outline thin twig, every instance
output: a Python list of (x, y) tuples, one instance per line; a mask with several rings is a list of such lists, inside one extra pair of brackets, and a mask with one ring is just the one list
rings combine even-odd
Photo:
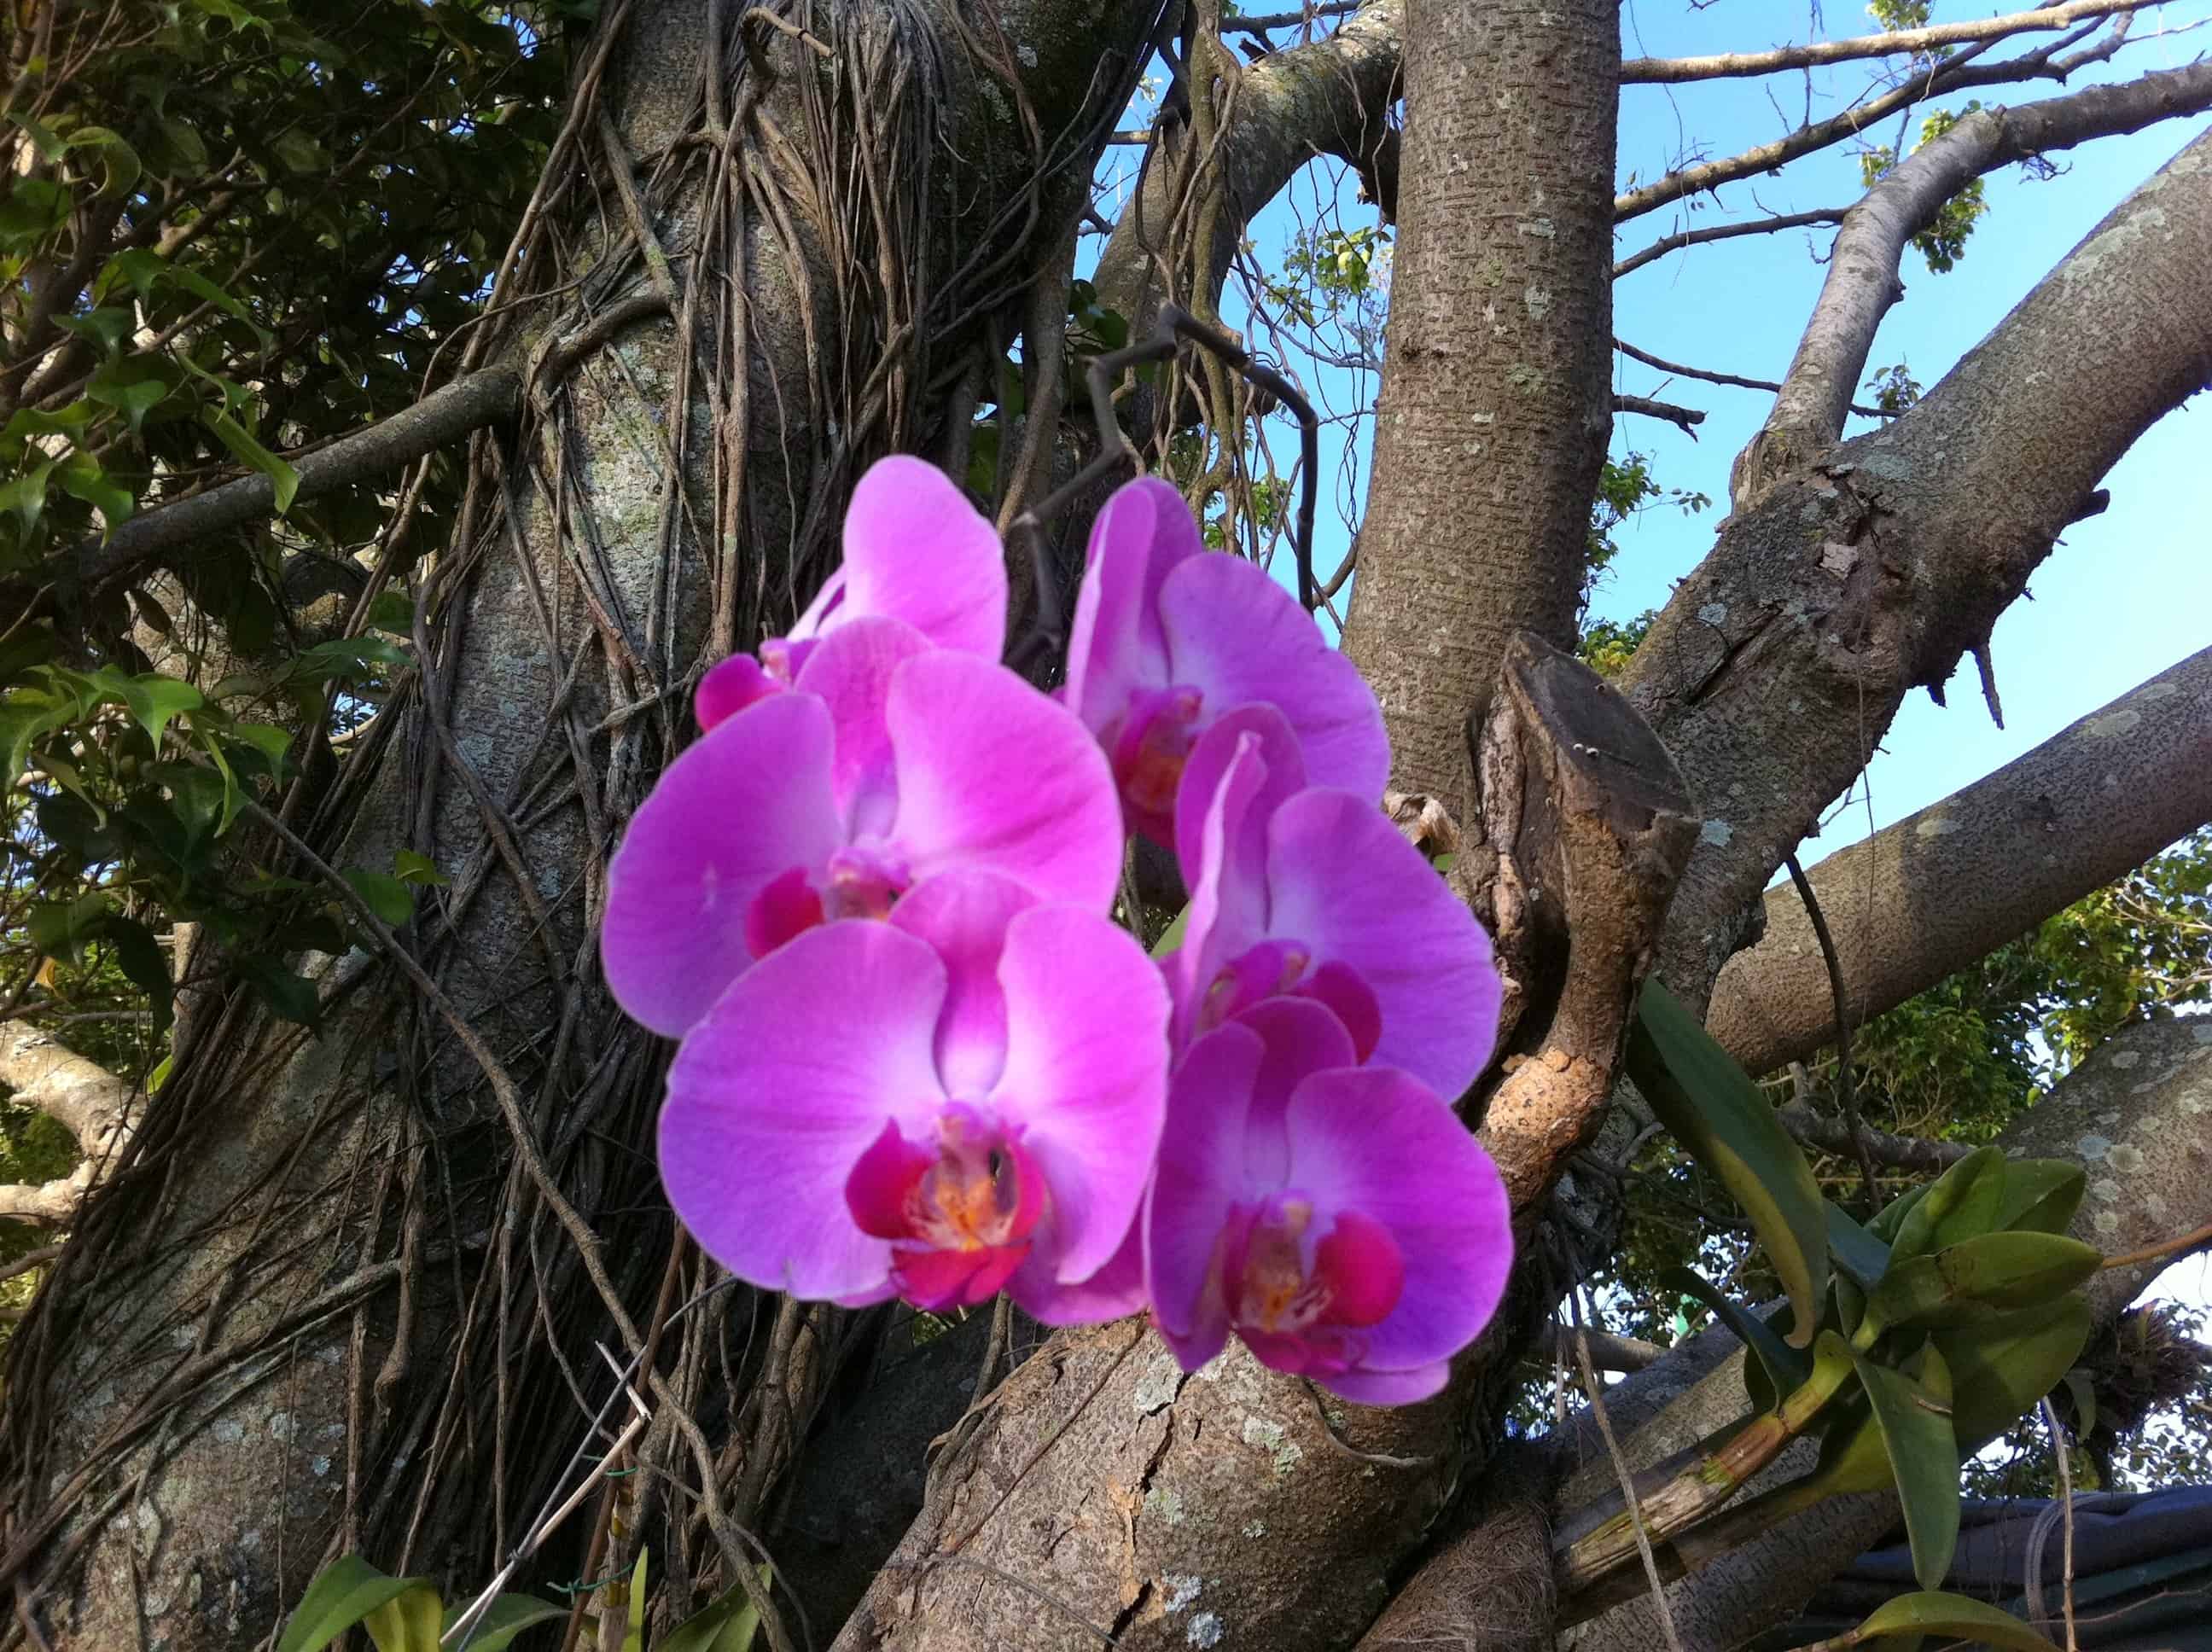
[(1795, 853), (1785, 856), (1784, 864), (1808, 914), (1826, 966), (1832, 995), (1838, 1055), (1835, 1090), (1838, 1106), (1850, 1133), (1850, 1140), (1860, 1169), (1869, 1212), (1878, 1201), (1879, 1191), (1873, 1158), (1864, 1140), (1853, 1079), (1849, 1003), (1838, 952), (1818, 899)]
[(2075, 1540), (2074, 1494), (2069, 1445), (2048, 1396), (2039, 1403), (2051, 1437), (2060, 1482), (2063, 1528), (2063, 1612), (2066, 1634), (2066, 1652), (2078, 1652), (2075, 1588)]
[(1615, 1468), (1652, 1597), (1670, 1652), (1685, 1652), (1673, 1619), (1652, 1546), (1643, 1520), (1633, 1474), (1616, 1440), (1591, 1361), (1577, 1297), (1573, 1345), (1576, 1362), (1601, 1435)]

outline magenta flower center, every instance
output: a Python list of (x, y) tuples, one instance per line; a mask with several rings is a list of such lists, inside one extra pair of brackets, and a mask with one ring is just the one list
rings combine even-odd
[(1195, 738), (1204, 696), (1198, 688), (1174, 684), (1165, 689), (1140, 689), (1133, 694), (1129, 708), (1110, 754), (1114, 775), (1126, 802), (1133, 809), (1152, 817), (1171, 818), (1183, 769)]
[(1313, 1201), (1301, 1193), (1286, 1191), (1256, 1206), (1237, 1206), (1225, 1232), (1221, 1261), (1223, 1299), (1233, 1322), (1249, 1337), (1297, 1339), (1306, 1342), (1322, 1364), (1355, 1357), (1340, 1333), (1376, 1325), (1395, 1307), (1404, 1287), (1404, 1266), (1398, 1247), (1382, 1225), (1357, 1212), (1340, 1211), (1327, 1234), (1316, 1239)]
[(954, 1102), (939, 1117), (934, 1144), (910, 1142), (892, 1121), (854, 1167), (846, 1187), (848, 1206), (861, 1230), (893, 1243), (892, 1274), (903, 1297), (926, 1309), (976, 1304), (996, 1294), (1027, 1256), (1032, 1235), (1049, 1201), (1043, 1175), (1017, 1136), (973, 1107)]

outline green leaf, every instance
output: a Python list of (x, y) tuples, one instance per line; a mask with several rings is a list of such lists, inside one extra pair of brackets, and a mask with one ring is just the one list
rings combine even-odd
[(1960, 1524), (1960, 1457), (1949, 1411), (1951, 1378), (1939, 1351), (1929, 1346), (1920, 1383), (1854, 1351), (1852, 1357), (1878, 1425), (1899, 1489), (1917, 1581), (1927, 1589), (1940, 1585), (1950, 1569)]
[(1188, 926), (1189, 909), (1187, 905), (1177, 915), (1152, 948), (1151, 956), (1155, 959), (1164, 958), (1176, 951), (1182, 944)]
[(1886, 1242), (1893, 1242), (1903, 1220), (1928, 1193), (1933, 1183), (1923, 1182), (1910, 1187), (1884, 1207), (1869, 1225), (1868, 1231)]
[(1981, 1234), (1935, 1253), (1897, 1262), (1869, 1300), (1869, 1323), (1882, 1331), (1895, 1327), (1930, 1324), (1963, 1310), (2021, 1309), (2051, 1301), (2083, 1282), (2097, 1271), (2103, 1259), (2094, 1248), (2064, 1236), (2026, 1230)]
[(405, 924), (412, 914), (412, 901), (408, 885), (393, 877), (368, 871), (345, 870), (343, 876), (380, 920), (387, 926), (395, 927)]
[[(1811, 1375), (1813, 1362), (1803, 1351), (1790, 1346), (1765, 1319), (1740, 1307), (1717, 1287), (1691, 1269), (1670, 1268), (1662, 1275), (1662, 1281), (1693, 1297), (1712, 1310), (1758, 1359), (1776, 1394), (1787, 1394), (1804, 1383)], [(1753, 1403), (1758, 1405), (1763, 1396), (1753, 1394)]]
[(2002, 1150), (1988, 1145), (1950, 1166), (1902, 1218), (1891, 1247), (1893, 1266), (1989, 1231), (1995, 1226), (2006, 1180)]
[[(759, 1616), (741, 1585), (730, 1589), (677, 1627), (655, 1644), (654, 1652), (749, 1652), (758, 1629)], [(773, 1587), (773, 1569), (764, 1564), (758, 1569), (762, 1588)]]
[(199, 708), (205, 702), (199, 690), (194, 685), (158, 672), (149, 672), (122, 680), (122, 695), (135, 720), (143, 726), (158, 752), (167, 724), (179, 714)]
[(142, 922), (118, 914), (109, 916), (100, 927), (100, 938), (112, 949), (116, 963), (126, 978), (148, 994), (156, 1038), (166, 1034), (173, 1020), (173, 986), (165, 956), (150, 930)]
[(1802, 1153), (1777, 1121), (1774, 1110), (1741, 1069), (1655, 977), (1643, 989), (1627, 1053), (1626, 1070), (1659, 1119), (1698, 1162), (1717, 1177), (1749, 1217), (1794, 1309), (1793, 1347), (1808, 1346), (1817, 1330), (1828, 1273), (1828, 1227), (1818, 1186)]
[(431, 858), (411, 850), (401, 849), (395, 855), (395, 872), (401, 883), (443, 888), (450, 884), (450, 878), (441, 872)]
[[(348, 1630), (363, 1622), (372, 1613), (411, 1590), (429, 1591), (428, 1579), (389, 1577), (359, 1557), (349, 1555), (334, 1561), (313, 1579), (276, 1643), (276, 1652), (319, 1652)], [(389, 1652), (380, 1641), (380, 1652)]]
[(370, 625), (404, 639), (412, 637), (414, 607), (404, 592), (388, 590), (380, 593), (371, 604), (367, 618)]
[(225, 731), (226, 736), (241, 742), (258, 753), (272, 774), (281, 774), (293, 739), (290, 731), (270, 725), (242, 722), (231, 725)]
[(314, 982), (289, 970), (276, 959), (258, 955), (240, 958), (238, 968), (272, 1013), (285, 1020), (310, 1028), (318, 1023), (320, 1007)]
[(93, 401), (120, 410), (134, 435), (139, 434), (148, 414), (167, 399), (175, 389), (177, 380), (174, 369), (157, 357), (137, 355), (104, 365), (87, 385), (86, 395)]
[(2060, 1159), (2022, 1159), (2007, 1161), (2004, 1193), (2000, 1204), (1996, 1224), (1998, 1228), (2027, 1230), (2057, 1234), (2067, 1231), (2086, 1189), (2086, 1170), (2077, 1161)]
[(1882, 1604), (1844, 1638), (1853, 1643), (1887, 1635), (1935, 1636), (2002, 1649), (2004, 1652), (2058, 1652), (2053, 1644), (2018, 1619), (1995, 1606), (1960, 1595), (1931, 1591), (1899, 1595)]
[(289, 508), (298, 487), (298, 473), (289, 464), (266, 449), (227, 413), (210, 410), (206, 416), (207, 422), (233, 455), (241, 463), (270, 477), (272, 483), (276, 513), (281, 517)]
[(362, 1625), (379, 1652), (438, 1652), (442, 1613), (441, 1597), (434, 1588), (415, 1582), (409, 1588), (380, 1604), (362, 1619)]
[(1831, 1255), (1844, 1272), (1862, 1289), (1871, 1289), (1887, 1270), (1891, 1256), (1890, 1248), (1832, 1201), (1824, 1201), (1829, 1233)]
[(0, 486), (0, 510), (13, 513), (18, 524), (21, 538), (27, 543), (45, 510), (49, 476), (57, 465), (54, 460), (47, 460)]
[[(520, 1594), (499, 1594), (477, 1619), (464, 1643), (457, 1642), (453, 1652), (501, 1652), (520, 1633), (539, 1624), (565, 1619), (569, 1609)], [(450, 1632), (465, 1608), (465, 1603), (449, 1608), (445, 1613), (441, 1633)]]
[(96, 459), (81, 451), (71, 454), (60, 466), (59, 478), (66, 492), (92, 506), (102, 517), (102, 542), (136, 512), (137, 500), (131, 490), (113, 480)]
[(641, 1546), (629, 1580), (624, 1606), (628, 1625), (622, 1644), (622, 1652), (643, 1652), (643, 1625), (647, 1584), (648, 1549)]
[(2086, 1300), (2078, 1293), (2070, 1293), (2056, 1302), (1964, 1327), (1936, 1330), (1930, 1341), (1940, 1349), (1951, 1373), (1954, 1399), (1953, 1424), (1962, 1459), (1971, 1455), (2008, 1430), (2043, 1398), (2077, 1360), (2090, 1335), (2092, 1319)]
[(68, 902), (42, 902), (31, 907), (26, 926), (33, 946), (44, 956), (70, 963), (81, 962), (84, 945), (95, 937), (112, 910), (108, 895), (95, 890)]

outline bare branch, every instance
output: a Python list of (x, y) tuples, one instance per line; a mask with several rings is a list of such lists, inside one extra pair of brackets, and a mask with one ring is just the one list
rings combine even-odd
[(1882, 317), (1903, 294), (1897, 267), (1910, 239), (1932, 223), (1949, 199), (1972, 179), (2008, 163), (2107, 136), (2132, 132), (2163, 119), (2212, 106), (2212, 60), (2013, 108), (1973, 112), (1903, 161), (1847, 213), (1837, 236), (1822, 291), (1765, 427), (1739, 461), (1735, 498), (1738, 509), (1754, 502), (1765, 483), (1836, 440)]
[(1652, 417), (1674, 424), (1694, 440), (1696, 435), (1695, 427), (1708, 416), (1704, 410), (1640, 396), (1615, 392), (1612, 400), (1615, 413), (1628, 412)]
[(38, 1184), (0, 1184), (0, 1221), (15, 1220), (41, 1227), (60, 1228), (70, 1225), (91, 1183), (91, 1161), (88, 1161), (69, 1176)]
[[(2212, 816), (2212, 648), (2207, 648), (2093, 713), (1993, 774), (1815, 865), (1808, 876), (1832, 924), (1850, 1002), (1862, 1018), (1885, 1011), (2136, 866)], [(1708, 1023), (1717, 1037), (1754, 1074), (1804, 1057), (1833, 1040), (1832, 1000), (1823, 986), (1823, 966), (1801, 902), (1778, 890), (1766, 898), (1765, 938), (1727, 963), (1714, 990)]]
[(1675, 251), (1691, 246), (1754, 234), (1774, 233), (1795, 228), (1840, 222), (1847, 210), (1836, 208), (1772, 216), (1748, 221), (1709, 227), (1666, 236), (1627, 258), (1615, 263), (1613, 273), (1615, 281)]
[[(1657, 371), (1729, 386), (1771, 392), (1778, 392), (1781, 386), (1778, 381), (1760, 380), (1681, 364), (1658, 357), (1617, 338), (1613, 347), (1620, 353)], [(1850, 410), (1865, 416), (1881, 417), (1889, 416), (1881, 408), (1852, 404)]]
[[(300, 459), (295, 503), (387, 474), (473, 430), (514, 416), (522, 393), (521, 376), (510, 368), (493, 367), (457, 380), (410, 408)], [(269, 516), (275, 511), (274, 485), (268, 477), (255, 473), (132, 519), (116, 530), (104, 544), (87, 544), (73, 553), (76, 578), (89, 585), (101, 583), (186, 544)]]
[(1838, 1157), (1852, 1157), (1861, 1152), (1877, 1162), (1899, 1169), (1934, 1175), (1974, 1151), (1970, 1145), (1891, 1134), (1861, 1124), (1856, 1136), (1844, 1121), (1825, 1114), (1804, 1102), (1792, 1102), (1777, 1111), (1777, 1118), (1798, 1144)]
[(1962, 21), (1908, 30), (1779, 47), (1766, 52), (1718, 54), (1679, 58), (1637, 58), (1623, 62), (1622, 83), (1674, 83), (1713, 78), (1755, 76), (1853, 60), (1926, 52), (1939, 47), (1966, 44), (1989, 44), (2025, 32), (2062, 30), (2084, 20), (2095, 21), (2142, 9), (2157, 0), (2073, 0), (2068, 3), (1984, 19)]

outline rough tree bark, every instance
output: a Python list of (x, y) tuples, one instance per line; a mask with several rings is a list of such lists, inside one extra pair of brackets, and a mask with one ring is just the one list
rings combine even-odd
[[(1808, 874), (1832, 930), (1853, 1017), (1868, 1019), (1897, 1005), (2131, 869), (2212, 817), (2212, 649), (2191, 656), (2074, 724), (2002, 769), (1817, 865)], [(1765, 894), (1763, 939), (1729, 961), (1715, 986), (1707, 1026), (1751, 1072), (1765, 1073), (1833, 1042), (1833, 998), (1809, 918), (1794, 889), (1783, 885)]]
[(1384, 381), (1377, 411), (1373, 479), (1344, 645), (1379, 696), (1394, 748), (1394, 785), (1437, 798), (1455, 817), (1466, 812), (1469, 728), (1478, 725), (1508, 636), (1524, 629), (1561, 647), (1571, 647), (1585, 560), (1588, 515), (1610, 428), (1611, 209), (1619, 65), (1619, 14), (1612, 0), (1521, 0), (1478, 6), (1411, 0), (1406, 28), (1422, 46), (1407, 62), (1406, 152)]

